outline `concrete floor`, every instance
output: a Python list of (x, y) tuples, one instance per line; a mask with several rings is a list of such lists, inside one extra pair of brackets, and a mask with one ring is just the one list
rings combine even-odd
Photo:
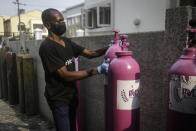
[(7, 101), (4, 101), (0, 99), (0, 131), (55, 131), (54, 127), (51, 123), (47, 121), (42, 119), (39, 115), (28, 116), (24, 114), (19, 112), (19, 106), (17, 105), (15, 106), (9, 105)]

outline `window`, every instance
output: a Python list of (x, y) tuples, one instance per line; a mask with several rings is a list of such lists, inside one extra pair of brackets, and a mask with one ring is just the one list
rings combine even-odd
[(33, 29), (40, 28), (38, 29), (43, 29), (45, 27), (41, 24), (33, 24)]
[(25, 25), (23, 22), (20, 22), (20, 24), (18, 24), (18, 30), (19, 32), (21, 28), (21, 31), (25, 31), (26, 30)]
[(71, 19), (69, 17), (67, 20), (68, 26), (72, 25), (71, 24)]
[(75, 24), (75, 21), (73, 16), (71, 19), (72, 20), (72, 24)]
[(110, 23), (110, 19), (111, 15), (110, 17), (111, 12), (110, 11), (110, 7), (100, 7), (99, 10), (99, 22), (100, 26), (103, 25), (104, 26), (105, 25), (109, 25)]
[(76, 24), (80, 24), (80, 17), (82, 16), (78, 16), (74, 19), (76, 19)]
[(46, 33), (47, 31), (47, 29), (42, 25), (44, 24), (33, 24), (33, 30), (35, 30), (37, 28), (42, 29), (43, 33)]
[(102, 6), (99, 6), (85, 10), (82, 16), (83, 22), (83, 26), (87, 28), (99, 28), (104, 27), (111, 26), (111, 8), (110, 4), (106, 4)]
[(85, 13), (85, 27), (90, 28), (96, 28), (97, 26), (97, 9), (95, 8), (93, 8), (89, 10)]
[(11, 30), (10, 26), (11, 28), (11, 24), (10, 20), (6, 20), (5, 22), (4, 20), (4, 26), (5, 24), (4, 29), (4, 35), (7, 36), (11, 36)]

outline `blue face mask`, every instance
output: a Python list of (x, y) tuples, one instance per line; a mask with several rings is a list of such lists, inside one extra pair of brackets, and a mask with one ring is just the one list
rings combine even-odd
[(51, 27), (51, 31), (58, 36), (60, 36), (66, 32), (66, 27), (65, 22), (61, 22), (57, 24), (53, 24)]

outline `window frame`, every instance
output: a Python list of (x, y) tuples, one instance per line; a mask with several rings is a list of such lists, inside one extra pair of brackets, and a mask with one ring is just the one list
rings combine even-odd
[[(100, 27), (107, 27), (111, 26), (111, 14), (112, 16), (111, 11), (111, 4), (104, 4), (106, 5), (97, 6), (97, 26)], [(104, 8), (105, 7), (110, 7), (110, 24), (101, 24), (100, 21), (100, 8)]]
[[(98, 9), (94, 7), (95, 8), (92, 8), (85, 10), (84, 11), (82, 14), (84, 27), (90, 29), (97, 28), (97, 20), (96, 19), (98, 18), (95, 19), (96, 16), (97, 18), (97, 13), (95, 11)], [(89, 23), (89, 18), (91, 21), (91, 26)], [(91, 17), (89, 17), (89, 13), (91, 13)]]
[(20, 31), (26, 31), (26, 26), (24, 22), (19, 22), (21, 23), (18, 23), (17, 27), (18, 31), (22, 30)]
[[(81, 13), (82, 12), (81, 18), (82, 16), (82, 27), (84, 28), (91, 29), (95, 29), (107, 27), (111, 27), (112, 25), (112, 8), (111, 3), (105, 3), (103, 4), (102, 2), (102, 4), (94, 6), (90, 8), (86, 9), (82, 9)], [(104, 8), (105, 7), (110, 7), (110, 24), (101, 24), (100, 19), (101, 19), (100, 16), (101, 18), (100, 13), (100, 8)], [(92, 24), (93, 25), (89, 25), (89, 19), (91, 19)], [(87, 15), (89, 15), (89, 13), (93, 13), (92, 14), (91, 18)]]

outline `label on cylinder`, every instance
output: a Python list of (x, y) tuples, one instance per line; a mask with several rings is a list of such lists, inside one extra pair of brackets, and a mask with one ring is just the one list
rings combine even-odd
[(140, 80), (117, 80), (117, 109), (122, 110), (128, 110), (135, 109), (139, 108), (140, 104), (139, 100), (140, 90)]
[(169, 109), (172, 110), (184, 113), (191, 114), (196, 114), (196, 76), (190, 76), (178, 75), (172, 74), (174, 75), (171, 75), (169, 92)]

